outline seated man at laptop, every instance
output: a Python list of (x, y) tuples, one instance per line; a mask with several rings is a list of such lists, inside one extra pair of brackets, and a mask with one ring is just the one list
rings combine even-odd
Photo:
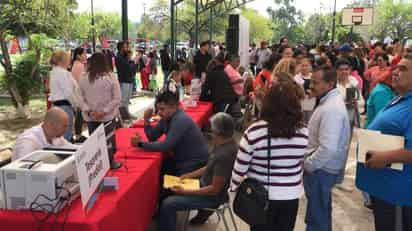
[[(225, 113), (218, 113), (211, 118), (211, 125), (214, 148), (210, 155), (209, 159), (206, 166), (189, 173), (182, 175), (180, 179), (191, 178), (200, 178), (200, 189), (196, 190), (187, 190), (177, 187), (172, 189), (175, 195), (170, 196), (163, 200), (160, 205), (159, 222), (159, 231), (176, 231), (176, 212), (187, 210), (207, 208), (215, 208), (228, 200), (227, 190), (229, 185), (231, 174), (238, 149), (238, 147), (233, 137), (235, 124), (231, 116)], [(198, 216), (191, 220), (192, 224), (203, 224), (212, 213), (207, 210), (199, 210)]]
[[(200, 130), (191, 118), (182, 110), (178, 108), (178, 96), (172, 92), (164, 91), (158, 95), (155, 102), (158, 113), (161, 119), (155, 127), (150, 126), (150, 119), (153, 113), (152, 109), (146, 110), (144, 114), (144, 130), (149, 142), (143, 142), (139, 134), (131, 138), (131, 145), (150, 151), (158, 151), (164, 153), (174, 153), (174, 158), (165, 159), (163, 165), (162, 174), (166, 173), (170, 174), (179, 175), (192, 171), (202, 166), (207, 162), (208, 156), (208, 148), (207, 143)], [(167, 135), (164, 141), (157, 141), (163, 134)]]
[(68, 120), (69, 118), (65, 111), (57, 107), (54, 107), (47, 111), (45, 117), (44, 122), (38, 125), (26, 130), (21, 134), (17, 137), (15, 146), (13, 147), (12, 161), (16, 160), (25, 156), (35, 151), (41, 150), (48, 147), (53, 146), (60, 146), (71, 145), (63, 136), (65, 132), (68, 125)]

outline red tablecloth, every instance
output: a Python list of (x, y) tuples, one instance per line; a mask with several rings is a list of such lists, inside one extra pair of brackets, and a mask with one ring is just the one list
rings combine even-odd
[[(121, 128), (116, 130), (116, 135), (115, 133), (116, 141), (116, 145), (117, 149), (116, 158), (120, 158), (124, 159), (125, 158), (130, 159), (159, 158), (161, 159), (163, 155), (157, 152), (149, 152), (137, 147), (133, 147), (130, 142), (131, 137), (135, 134), (139, 133), (143, 139), (143, 141), (148, 141), (145, 135), (144, 130), (143, 128)], [(160, 139), (161, 140), (165, 138), (163, 135)]]
[[(83, 214), (80, 198), (76, 199), (70, 207), (68, 218), (64, 226), (64, 230), (83, 231), (108, 231), (119, 230), (147, 231), (149, 225), (151, 221), (157, 202), (159, 190), (159, 178), (161, 161), (159, 154), (157, 157), (125, 160), (117, 159), (127, 166), (127, 172), (125, 167), (111, 173), (119, 178), (119, 190), (116, 192), (104, 192), (100, 193), (95, 205), (87, 215)], [(0, 210), (0, 229), (5, 231), (14, 230), (18, 231), (23, 230), (38, 230), (39, 226), (29, 211), (12, 211)], [(42, 225), (41, 230), (61, 230), (67, 208), (67, 206), (63, 211), (58, 214), (56, 224), (54, 221), (54, 216)], [(57, 226), (53, 227), (54, 223)]]
[[(193, 121), (200, 127), (202, 127), (208, 124), (208, 119), (212, 116), (213, 112), (213, 104), (209, 102), (202, 102), (198, 101), (196, 107), (187, 107), (182, 109), (193, 119)], [(144, 123), (143, 119), (137, 121), (130, 127), (133, 128), (142, 128), (144, 127)], [(153, 126), (157, 123), (155, 122), (151, 124)]]

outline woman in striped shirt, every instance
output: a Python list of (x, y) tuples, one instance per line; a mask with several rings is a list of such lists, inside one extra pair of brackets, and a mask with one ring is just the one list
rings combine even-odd
[[(290, 82), (279, 81), (275, 86), (271, 87), (265, 96), (262, 109), (261, 120), (254, 123), (246, 130), (244, 135), (240, 142), (237, 157), (232, 174), (231, 186), (231, 190), (235, 191), (241, 182), (243, 177), (249, 177), (257, 179), (264, 184), (269, 193), (269, 197), (270, 203), (268, 215), (268, 223), (264, 225), (252, 226), (251, 231), (275, 230), (280, 231), (293, 231), (297, 214), (299, 199), (303, 193), (302, 177), (303, 169), (302, 165), (306, 148), (308, 143), (308, 131), (303, 122), (303, 114), (301, 108), (301, 94), (298, 93), (298, 87)], [(270, 150), (270, 167), (268, 171), (268, 149)], [(271, 137), (271, 145), (268, 147), (268, 138)], [(270, 172), (270, 176), (268, 180), (268, 172)]]

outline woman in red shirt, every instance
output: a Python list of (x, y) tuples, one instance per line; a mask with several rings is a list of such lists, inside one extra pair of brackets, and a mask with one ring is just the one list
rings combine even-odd
[(384, 79), (386, 75), (390, 75), (391, 73), (389, 65), (389, 57), (384, 53), (380, 53), (375, 55), (375, 60), (377, 64), (377, 65), (370, 68), (365, 72), (365, 79), (369, 81), (370, 85), (369, 92), (371, 92), (376, 85), (380, 79)]

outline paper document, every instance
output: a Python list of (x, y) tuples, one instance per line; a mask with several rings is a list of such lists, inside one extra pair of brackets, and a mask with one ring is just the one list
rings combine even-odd
[(186, 190), (198, 190), (200, 187), (200, 183), (198, 179), (183, 179), (183, 180), (178, 177), (169, 175), (165, 175), (164, 178), (164, 182), (163, 187), (166, 188), (171, 188), (177, 186), (181, 187)]
[[(357, 161), (361, 163), (366, 163), (366, 155), (368, 151), (386, 151), (398, 149), (404, 149), (404, 137), (391, 135), (387, 135), (383, 134), (378, 131), (362, 129), (357, 129), (356, 134), (357, 134), (358, 142), (357, 157)], [(403, 163), (393, 163), (390, 168), (397, 170), (403, 170)]]

